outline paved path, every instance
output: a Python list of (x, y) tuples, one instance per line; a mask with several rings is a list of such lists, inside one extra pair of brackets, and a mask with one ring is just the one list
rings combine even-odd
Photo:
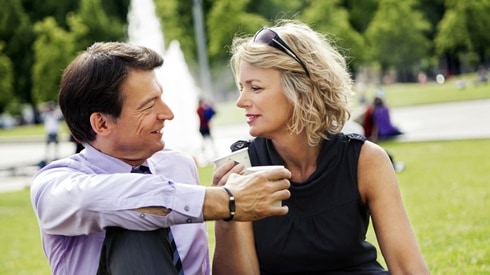
[(405, 134), (398, 139), (402, 141), (415, 141), (438, 140), (456, 139), (479, 138), (490, 138), (490, 124), (487, 119), (490, 119), (490, 99), (486, 100), (480, 100), (440, 104), (399, 108), (395, 109), (390, 113), (394, 124), (398, 126)]
[[(398, 108), (391, 111), (393, 121), (405, 134), (398, 139), (403, 142), (433, 140), (463, 139), (470, 138), (490, 138), (490, 124), (487, 120), (490, 116), (490, 99), (482, 100)], [(20, 190), (29, 186), (32, 176), (37, 170), (36, 164), (45, 156), (45, 146), (42, 140), (28, 139), (12, 141), (7, 141), (0, 139), (0, 150), (1, 154), (0, 163), (0, 192)], [(249, 139), (247, 124), (218, 127), (212, 130), (218, 155), (228, 154), (230, 144), (239, 139)], [(67, 141), (60, 143), (60, 156), (64, 157), (73, 153), (75, 149), (74, 144)], [(15, 170), (5, 169), (6, 167), (15, 168)]]

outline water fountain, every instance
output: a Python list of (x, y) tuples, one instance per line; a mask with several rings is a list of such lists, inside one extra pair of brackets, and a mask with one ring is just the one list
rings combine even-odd
[(167, 50), (165, 50), (164, 38), (160, 26), (160, 22), (156, 16), (153, 0), (131, 0), (128, 16), (128, 20), (129, 24), (128, 28), (129, 42), (135, 44), (146, 46), (158, 52), (163, 55), (165, 60), (163, 67), (156, 71), (157, 76), (164, 89), (162, 99), (167, 103), (174, 113), (175, 117), (173, 120), (165, 122), (164, 134), (163, 138), (166, 143), (166, 147), (183, 151), (195, 156), (200, 150), (202, 139), (198, 130), (198, 118), (196, 113), (199, 90), (186, 63), (178, 41), (172, 41)]

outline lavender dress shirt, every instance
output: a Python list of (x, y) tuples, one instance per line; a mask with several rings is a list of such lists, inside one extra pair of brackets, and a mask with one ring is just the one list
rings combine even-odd
[[(180, 152), (168, 149), (155, 153), (146, 163), (153, 174), (149, 175), (130, 173), (132, 167), (122, 161), (102, 153), (87, 144), (85, 149), (79, 154), (50, 163), (35, 175), (31, 189), (31, 199), (40, 227), (43, 249), (48, 260), (53, 274), (96, 274), (101, 250), (105, 235), (104, 227), (115, 226), (133, 230), (154, 230), (158, 228), (171, 226), (185, 274), (209, 274), (210, 270), (207, 229), (206, 225), (203, 221), (202, 209), (205, 195), (205, 187), (199, 185), (197, 170), (194, 161), (188, 156)], [(162, 206), (173, 210), (166, 216), (160, 216), (139, 213), (131, 209), (150, 206)]]

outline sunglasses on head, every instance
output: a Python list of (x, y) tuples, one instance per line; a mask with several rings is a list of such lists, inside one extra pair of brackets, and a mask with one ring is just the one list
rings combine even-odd
[(302, 60), (292, 51), (285, 41), (281, 39), (277, 33), (271, 29), (267, 28), (261, 28), (254, 36), (253, 41), (258, 43), (262, 43), (270, 46), (280, 50), (290, 56), (298, 62), (303, 68), (305, 72), (308, 77), (310, 76), (309, 72), (306, 67)]

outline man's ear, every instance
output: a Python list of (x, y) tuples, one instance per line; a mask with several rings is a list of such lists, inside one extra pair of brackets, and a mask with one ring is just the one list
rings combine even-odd
[(95, 112), (90, 115), (90, 120), (91, 126), (94, 131), (97, 135), (103, 136), (107, 136), (111, 131), (112, 121), (108, 116), (102, 113), (98, 112)]

